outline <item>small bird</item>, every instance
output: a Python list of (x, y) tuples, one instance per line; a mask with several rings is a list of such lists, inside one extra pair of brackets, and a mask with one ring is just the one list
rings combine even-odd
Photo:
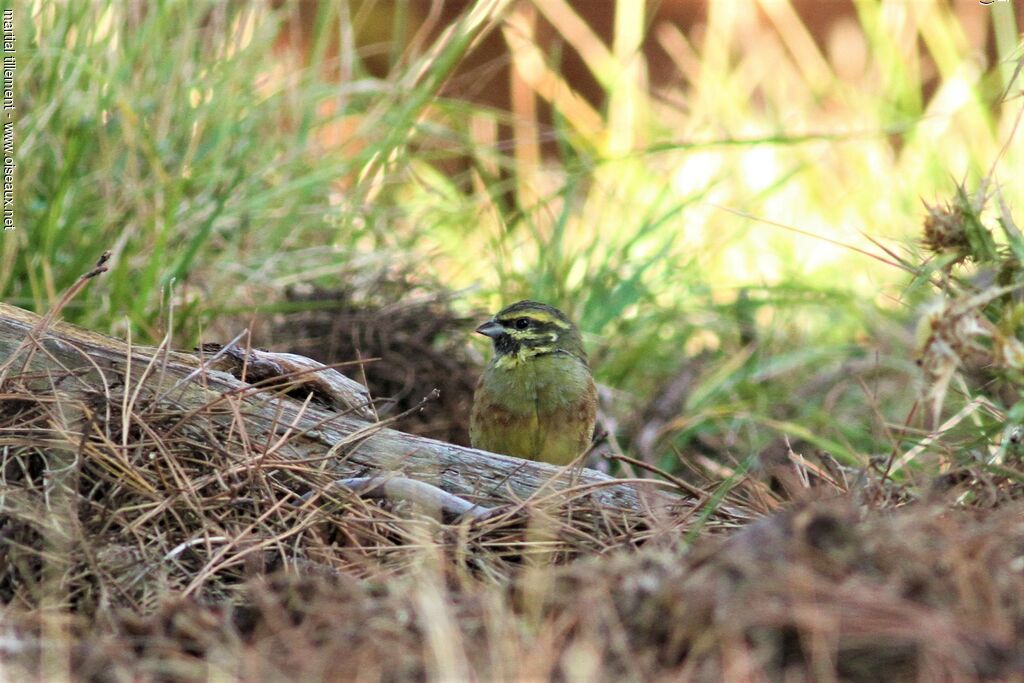
[(474, 448), (561, 465), (569, 463), (589, 447), (596, 419), (597, 395), (579, 330), (562, 312), (546, 304), (525, 300), (509, 305), (474, 331), (492, 339), (494, 354), (476, 388), (470, 426), (470, 439)]

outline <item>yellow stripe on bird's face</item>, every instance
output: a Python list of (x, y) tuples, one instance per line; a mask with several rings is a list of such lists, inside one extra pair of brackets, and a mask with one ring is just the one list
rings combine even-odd
[(558, 349), (553, 345), (544, 346), (520, 344), (518, 348), (512, 352), (496, 354), (493, 362), (495, 367), (499, 368), (508, 369), (516, 367), (526, 362), (536, 356), (552, 353)]
[(519, 317), (525, 317), (539, 324), (545, 325), (550, 324), (562, 329), (569, 329), (573, 325), (568, 321), (559, 313), (554, 313), (544, 309), (538, 308), (525, 310), (521, 309), (514, 310), (506, 314), (504, 313), (514, 306), (496, 315), (497, 322), (511, 328)]

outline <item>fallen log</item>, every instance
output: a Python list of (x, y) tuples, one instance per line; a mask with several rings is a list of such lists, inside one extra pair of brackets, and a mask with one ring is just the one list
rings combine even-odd
[[(312, 388), (304, 400), (281, 392), (288, 388), (295, 395), (296, 381), (284, 381), (285, 386), (252, 385), (223, 369), (226, 356), (245, 357), (239, 353), (192, 354), (168, 350), (166, 343), (158, 347), (138, 346), (0, 303), (0, 390), (15, 382), (37, 395), (54, 394), (88, 406), (112, 386), (124, 386), (123, 396), (173, 404), (179, 416), (214, 412), (228, 429), (243, 427), (248, 441), (274, 453), (276, 463), (285, 458), (304, 463), (318, 462), (331, 480), (389, 474), (428, 484), (475, 503), (513, 504), (562, 490), (608, 508), (633, 511), (685, 500), (654, 491), (661, 482), (650, 480), (621, 480), (581, 467), (565, 468), (495, 454), (407, 434), (369, 420), (364, 394), (355, 390), (333, 402), (336, 411), (312, 402)], [(88, 431), (89, 415), (70, 416), (67, 429)], [(321, 374), (303, 364), (302, 375)], [(339, 383), (352, 389), (353, 380)]]

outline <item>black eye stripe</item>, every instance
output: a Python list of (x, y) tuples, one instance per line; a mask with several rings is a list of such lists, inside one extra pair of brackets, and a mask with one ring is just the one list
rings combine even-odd
[(521, 317), (499, 319), (498, 321), (501, 325), (510, 330), (534, 330), (540, 332), (556, 332), (560, 333), (562, 329), (553, 322), (543, 321), (528, 317), (520, 316)]
[(516, 317), (499, 319), (498, 322), (506, 328), (524, 330), (530, 327), (537, 327), (542, 326), (542, 323), (534, 319), (523, 316), (518, 316)]

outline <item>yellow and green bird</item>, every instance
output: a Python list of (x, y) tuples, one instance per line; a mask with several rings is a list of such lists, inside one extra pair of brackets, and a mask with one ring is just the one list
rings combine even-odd
[(492, 339), (494, 355), (479, 381), (475, 394), (470, 427), (470, 438), (474, 447), (494, 452), (561, 465), (572, 461), (589, 447), (596, 419), (597, 395), (579, 330), (562, 312), (552, 306), (524, 299), (507, 307), (474, 330)]

